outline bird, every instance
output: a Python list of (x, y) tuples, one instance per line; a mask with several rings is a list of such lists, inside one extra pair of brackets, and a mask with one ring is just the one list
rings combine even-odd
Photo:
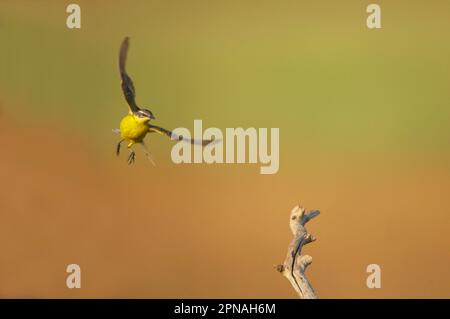
[(154, 164), (152, 157), (144, 141), (147, 133), (158, 133), (174, 140), (181, 140), (189, 142), (192, 144), (198, 144), (205, 146), (214, 140), (200, 140), (183, 138), (183, 136), (177, 136), (170, 130), (151, 124), (150, 121), (156, 119), (152, 112), (148, 109), (139, 107), (136, 102), (136, 97), (135, 88), (132, 80), (126, 71), (126, 63), (130, 40), (129, 37), (125, 37), (121, 44), (119, 52), (119, 68), (121, 80), (121, 87), (126, 101), (129, 107), (129, 111), (127, 115), (123, 117), (120, 123), (120, 128), (112, 131), (120, 134), (121, 138), (116, 147), (116, 155), (119, 156), (122, 142), (127, 142), (127, 147), (129, 151), (128, 164), (133, 164), (135, 161), (135, 152), (132, 147), (137, 144), (142, 145), (147, 158)]

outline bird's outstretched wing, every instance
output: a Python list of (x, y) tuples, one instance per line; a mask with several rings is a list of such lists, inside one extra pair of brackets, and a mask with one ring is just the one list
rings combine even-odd
[(136, 112), (140, 110), (135, 101), (135, 89), (133, 83), (131, 79), (126, 72), (125, 66), (126, 62), (128, 49), (129, 45), (129, 37), (126, 37), (123, 41), (120, 48), (119, 57), (119, 68), (122, 81), (121, 87), (124, 94), (126, 100), (132, 112)]
[(152, 132), (156, 132), (162, 135), (166, 135), (167, 136), (173, 140), (177, 140), (181, 141), (182, 140), (190, 143), (194, 145), (200, 145), (205, 146), (216, 140), (209, 139), (209, 140), (186, 138), (183, 137), (175, 134), (171, 131), (155, 125), (149, 124), (149, 131)]

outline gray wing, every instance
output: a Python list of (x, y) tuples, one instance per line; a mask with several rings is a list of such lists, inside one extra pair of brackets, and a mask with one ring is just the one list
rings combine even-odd
[(156, 132), (162, 135), (166, 135), (167, 136), (173, 140), (177, 140), (181, 141), (182, 140), (190, 143), (194, 145), (200, 145), (205, 146), (209, 144), (215, 140), (204, 140), (192, 139), (184, 138), (183, 136), (179, 136), (175, 134), (171, 131), (155, 125), (149, 124), (149, 131), (152, 132)]
[(120, 48), (119, 57), (119, 68), (122, 81), (121, 85), (123, 93), (131, 111), (136, 112), (140, 110), (135, 101), (135, 90), (134, 85), (131, 79), (126, 72), (125, 67), (127, 56), (128, 49), (129, 45), (129, 37), (126, 37), (123, 41)]

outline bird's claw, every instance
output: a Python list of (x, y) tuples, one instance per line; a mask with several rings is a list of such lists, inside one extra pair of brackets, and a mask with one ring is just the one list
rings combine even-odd
[(135, 160), (135, 153), (136, 152), (132, 151), (129, 156), (128, 159), (128, 163), (129, 165), (134, 164)]

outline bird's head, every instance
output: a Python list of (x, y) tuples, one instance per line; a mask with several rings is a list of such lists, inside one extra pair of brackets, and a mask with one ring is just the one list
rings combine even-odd
[(145, 109), (141, 109), (136, 112), (134, 112), (134, 114), (137, 118), (137, 119), (141, 121), (146, 122), (152, 119), (156, 119), (155, 118), (153, 114), (150, 110)]

